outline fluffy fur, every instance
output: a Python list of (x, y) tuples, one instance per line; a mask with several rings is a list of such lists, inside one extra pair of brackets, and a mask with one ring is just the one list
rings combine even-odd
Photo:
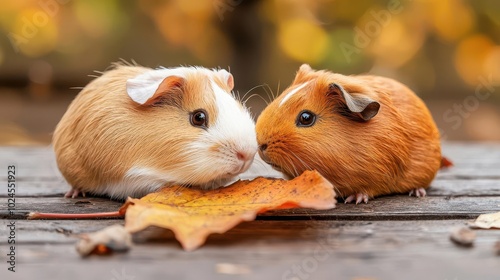
[[(248, 112), (231, 94), (234, 78), (224, 70), (210, 70), (199, 67), (184, 67), (155, 70), (139, 66), (117, 65), (86, 86), (71, 104), (55, 130), (53, 142), (59, 168), (66, 179), (75, 190), (122, 199), (128, 196), (139, 197), (166, 185), (177, 185), (210, 188), (220, 187), (227, 181), (248, 169), (257, 150), (254, 122)], [(209, 117), (206, 129), (190, 125), (190, 113), (199, 109), (204, 109)], [(141, 84), (147, 90), (141, 92)]]
[[(406, 193), (417, 188), (428, 188), (440, 166), (441, 156), (439, 134), (435, 124), (426, 106), (410, 89), (398, 82), (388, 78), (373, 76), (346, 76), (325, 71), (314, 71), (307, 65), (303, 65), (299, 70), (292, 85), (267, 107), (258, 118), (256, 126), (258, 144), (262, 147), (259, 152), (262, 158), (289, 176), (294, 177), (309, 169), (316, 169), (335, 185), (340, 196), (345, 198), (357, 194), (361, 194), (371, 197), (395, 193)], [(373, 100), (375, 105), (380, 105), (374, 116), (370, 115), (367, 119), (360, 119), (359, 114), (349, 111), (341, 95), (330, 93), (332, 84), (340, 85), (354, 98), (360, 100)], [(318, 115), (315, 124), (310, 127), (298, 127), (296, 123), (298, 115), (302, 110), (309, 110)], [(300, 86), (304, 87), (292, 95), (287, 94)]]

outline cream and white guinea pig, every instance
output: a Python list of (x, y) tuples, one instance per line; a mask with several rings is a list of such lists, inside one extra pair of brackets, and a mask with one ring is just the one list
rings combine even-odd
[(441, 165), (441, 154), (439, 134), (431, 115), (425, 105), (409, 88), (392, 79), (375, 76), (347, 76), (326, 71), (314, 71), (305, 63), (300, 68), (292, 84), (262, 112), (256, 123), (257, 139), (259, 146), (259, 153), (264, 160), (289, 176), (294, 177), (309, 169), (316, 169), (335, 186), (338, 193), (347, 202), (367, 202), (370, 197), (396, 193), (408, 193), (423, 197)]
[(71, 104), (56, 128), (53, 139), (54, 148), (59, 169), (72, 187), (65, 197), (76, 197), (80, 193), (107, 195), (116, 199), (123, 199), (128, 196), (139, 197), (168, 185), (192, 186), (205, 189), (218, 188), (249, 168), (257, 151), (257, 147), (254, 122), (246, 108), (232, 96), (233, 76), (225, 70), (210, 70), (200, 67), (186, 67), (153, 69), (131, 65), (115, 64), (113, 68), (91, 82), (82, 90)]

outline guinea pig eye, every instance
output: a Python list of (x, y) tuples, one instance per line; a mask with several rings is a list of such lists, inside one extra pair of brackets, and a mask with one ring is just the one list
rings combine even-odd
[(195, 111), (190, 114), (190, 124), (196, 127), (206, 128), (208, 123), (208, 116), (206, 112), (204, 110), (200, 109)]
[(296, 125), (300, 127), (308, 127), (312, 126), (315, 122), (316, 118), (316, 115), (315, 114), (311, 112), (306, 110), (299, 113), (297, 118)]

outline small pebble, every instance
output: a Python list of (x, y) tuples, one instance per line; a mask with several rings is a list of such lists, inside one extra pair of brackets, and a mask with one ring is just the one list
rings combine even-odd
[(77, 251), (83, 258), (92, 254), (105, 255), (115, 252), (126, 252), (132, 245), (132, 236), (122, 225), (116, 224), (96, 232), (81, 234), (79, 235), (80, 239), (76, 246)]
[(251, 271), (249, 267), (245, 265), (228, 263), (217, 263), (216, 265), (216, 269), (217, 273), (224, 274), (238, 275), (251, 273)]
[(476, 237), (476, 233), (470, 229), (466, 227), (459, 227), (461, 228), (456, 228), (451, 231), (450, 238), (454, 243), (460, 246), (469, 247), (473, 246), (474, 241)]
[(500, 241), (497, 241), (494, 246), (494, 250), (497, 256), (500, 256)]

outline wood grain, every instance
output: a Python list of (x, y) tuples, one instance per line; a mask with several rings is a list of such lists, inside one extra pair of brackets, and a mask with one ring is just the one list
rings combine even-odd
[[(57, 169), (51, 147), (20, 148), (0, 147), (0, 176), (0, 186), (7, 184), (6, 166), (16, 164), (16, 208), (11, 216), (7, 209), (7, 194), (0, 188), (0, 259), (0, 279), (112, 279), (116, 280), (147, 279), (222, 279), (231, 278), (256, 279), (498, 279), (500, 257), (494, 254), (493, 246), (500, 238), (500, 230), (476, 230), (477, 238), (474, 246), (469, 249), (458, 247), (449, 240), (449, 233), (453, 228), (463, 226), (480, 214), (500, 211), (500, 144), (444, 143), (442, 153), (454, 162), (455, 167), (440, 171), (428, 191), (428, 197), (421, 199), (404, 195), (396, 195), (377, 198), (366, 204), (355, 205), (338, 203), (337, 208), (327, 211), (316, 211), (305, 209), (274, 211), (260, 215), (256, 221), (241, 224), (224, 234), (212, 234), (204, 246), (194, 252), (186, 253), (180, 248), (171, 231), (151, 228), (134, 235), (135, 246), (126, 254), (117, 254), (105, 257), (94, 256), (84, 259), (78, 256), (74, 248), (77, 234), (95, 231), (116, 223), (123, 223), (123, 219), (87, 220), (25, 220), (27, 212), (34, 211), (76, 213), (86, 213), (117, 210), (123, 203), (104, 198), (65, 199), (61, 196), (69, 187)], [(6, 265), (7, 237), (11, 230), (6, 226), (12, 222), (16, 223), (16, 252), (18, 260), (16, 273), (7, 272)], [(240, 268), (231, 270), (220, 268), (236, 266)]]
[[(449, 241), (449, 232), (451, 228), (464, 225), (462, 221), (450, 220), (446, 221), (303, 221), (256, 221), (242, 224), (223, 235), (212, 235), (205, 246), (193, 252), (187, 253), (181, 250), (171, 234), (159, 232), (149, 233), (148, 238), (135, 237), (137, 244), (126, 254), (117, 254), (105, 257), (80, 258), (74, 249), (75, 238), (56, 232), (53, 228), (61, 228), (78, 233), (108, 225), (110, 221), (67, 221), (63, 222), (19, 221), (19, 240), (27, 239), (18, 244), (19, 254), (23, 256), (23, 262), (19, 265), (20, 275), (36, 275), (43, 271), (45, 275), (56, 275), (60, 279), (90, 279), (112, 279), (115, 272), (128, 274), (136, 279), (166, 279), (177, 279), (187, 277), (197, 279), (217, 279), (239, 275), (226, 275), (218, 268), (221, 264), (238, 265), (247, 269), (247, 273), (238, 276), (253, 279), (291, 279), (295, 275), (293, 267), (299, 268), (301, 274), (313, 279), (354, 279), (363, 277), (371, 279), (396, 279), (404, 272), (404, 279), (420, 279), (425, 274), (430, 279), (496, 279), (498, 271), (498, 258), (494, 256), (492, 248), (498, 237), (498, 231), (478, 231), (476, 245), (469, 249), (460, 248)], [(7, 275), (2, 271), (0, 275)]]
[[(395, 219), (399, 220), (444, 219), (469, 219), (474, 218), (481, 214), (500, 210), (500, 197), (496, 196), (476, 197), (434, 197), (418, 198), (405, 195), (379, 197), (366, 204), (348, 204), (338, 203), (336, 209), (328, 210), (295, 209), (270, 211), (259, 215), (259, 219), (282, 220), (294, 219), (299, 220), (322, 219), (320, 220), (382, 220)], [(14, 219), (25, 219), (29, 212), (84, 213), (117, 211), (123, 203), (104, 198), (96, 198), (74, 199), (59, 197), (29, 198), (17, 198), (16, 203), (16, 208), (11, 216), (7, 209), (7, 204), (0, 204), (0, 217)]]
[[(438, 178), (432, 182), (431, 187), (427, 191), (429, 196), (496, 196), (500, 195), (500, 180), (479, 178), (473, 179), (454, 179)], [(61, 177), (59, 181), (55, 180), (19, 181), (17, 183), (16, 197), (62, 197), (70, 187)], [(7, 181), (0, 181), (0, 186), (7, 186)], [(7, 192), (1, 192), (0, 197), (7, 197)]]

